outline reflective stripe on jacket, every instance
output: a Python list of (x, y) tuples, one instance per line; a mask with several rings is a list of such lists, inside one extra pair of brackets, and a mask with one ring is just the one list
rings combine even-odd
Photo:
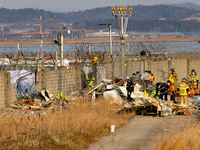
[(95, 77), (92, 77), (90, 81), (89, 86), (93, 86), (95, 82)]
[(88, 85), (90, 81), (90, 79), (87, 75), (85, 82), (86, 85)]
[(192, 85), (196, 85), (197, 83), (198, 78), (195, 74), (191, 74), (189, 77), (189, 81), (190, 83), (188, 84)]
[(184, 96), (190, 94), (189, 88), (187, 84), (185, 83), (181, 83), (178, 88), (179, 92), (179, 96), (180, 95)]

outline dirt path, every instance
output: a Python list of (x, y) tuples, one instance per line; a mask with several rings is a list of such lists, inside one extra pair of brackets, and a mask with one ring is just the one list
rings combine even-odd
[(89, 146), (88, 150), (135, 150), (151, 148), (152, 147), (155, 140), (156, 139), (160, 139), (161, 137), (165, 137), (167, 134), (174, 133), (179, 130), (180, 130), (184, 127), (186, 127), (190, 126), (190, 125), (198, 122), (200, 117), (199, 112), (197, 115), (185, 116), (163, 117), (146, 117), (138, 116), (134, 119), (131, 120), (130, 123), (119, 129), (114, 133), (110, 133), (110, 135), (101, 137), (94, 143)]

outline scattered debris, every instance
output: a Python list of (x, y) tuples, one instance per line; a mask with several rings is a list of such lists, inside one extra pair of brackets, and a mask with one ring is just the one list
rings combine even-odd
[(28, 78), (31, 74), (27, 72), (21, 71), (21, 74), (12, 73), (13, 78), (13, 84), (16, 84), (17, 88), (22, 90), (18, 90), (17, 101), (14, 101), (7, 110), (1, 111), (0, 116), (9, 117), (10, 114), (15, 114), (19, 115), (19, 114), (23, 115), (36, 117), (38, 113), (40, 114), (47, 115), (48, 113), (52, 113), (56, 111), (63, 110), (68, 110), (73, 103), (75, 99), (82, 97), (92, 102), (98, 100), (98, 96), (103, 97), (107, 100), (112, 104), (116, 104), (123, 107), (119, 109), (118, 113), (124, 112), (130, 112), (134, 111), (138, 115), (143, 115), (141, 116), (148, 115), (160, 116), (165, 117), (165, 116), (184, 115), (189, 115), (193, 114), (199, 110), (200, 106), (200, 95), (197, 95), (192, 98), (188, 98), (188, 104), (179, 104), (180, 99), (176, 98), (176, 104), (171, 101), (162, 101), (164, 100), (154, 98), (155, 92), (153, 92), (155, 90), (152, 86), (152, 93), (146, 92), (145, 90), (141, 89), (141, 85), (137, 83), (134, 87), (134, 91), (131, 95), (132, 101), (129, 103), (126, 101), (127, 99), (126, 81), (123, 82), (123, 80), (119, 78), (112, 80), (105, 79), (101, 82), (91, 87), (87, 87), (87, 88), (81, 91), (76, 91), (72, 93), (64, 100), (59, 98), (55, 98), (50, 91), (44, 88), (39, 92), (31, 92), (33, 87), (30, 83), (28, 88), (20, 88), (24, 86), (18, 85), (20, 80), (20, 84), (29, 78)]

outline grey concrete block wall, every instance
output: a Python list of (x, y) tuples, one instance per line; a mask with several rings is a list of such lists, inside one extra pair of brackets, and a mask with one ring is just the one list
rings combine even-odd
[[(64, 95), (67, 94), (69, 95), (73, 90), (80, 90), (81, 88), (81, 64), (79, 63), (71, 63), (70, 62), (69, 67), (59, 67), (59, 70), (48, 71), (47, 69), (41, 69), (41, 74), (40, 72), (40, 68), (37, 72), (39, 73), (35, 75), (37, 80), (36, 81), (36, 86), (38, 90), (40, 90), (44, 88), (48, 89), (54, 96), (54, 97), (58, 96), (56, 95), (62, 91)], [(40, 76), (42, 77), (39, 77)]]
[(11, 103), (17, 100), (17, 91), (15, 85), (10, 85), (10, 92), (11, 90), (10, 95), (10, 103)]
[[(188, 78), (188, 76), (193, 68), (194, 69), (195, 69), (197, 73), (197, 75), (199, 74), (200, 76), (200, 70), (199, 63), (200, 65), (200, 60), (181, 59), (176, 59), (174, 60), (155, 61), (150, 62), (152, 61), (148, 60), (145, 60), (145, 70), (151, 70), (155, 77), (155, 83), (158, 82), (165, 82), (167, 81), (170, 74), (170, 69), (173, 68), (175, 69), (177, 74), (178, 74), (179, 79), (178, 82), (181, 82), (181, 79), (184, 77)], [(140, 61), (126, 60), (127, 67), (126, 65), (125, 70), (125, 75), (128, 76), (132, 76), (132, 72), (135, 73), (140, 70)], [(119, 61), (116, 60), (114, 64), (114, 77), (119, 77)], [(107, 63), (106, 65), (107, 69), (106, 68), (107, 78), (110, 79), (111, 79), (111, 63)], [(133, 61), (132, 65), (134, 66), (131, 66), (131, 61)]]
[(196, 72), (199, 79), (200, 79), (200, 69), (199, 64), (200, 66), (200, 60), (191, 60), (190, 62), (190, 66), (189, 73), (191, 73), (191, 70), (194, 69), (195, 69)]
[(172, 69), (173, 67), (178, 75), (178, 82), (181, 82), (181, 80), (183, 77), (187, 78), (187, 59), (179, 59), (175, 60), (172, 60)]
[(0, 72), (0, 80), (1, 78), (0, 83), (0, 108), (4, 108), (5, 106), (5, 98), (6, 100), (5, 95), (5, 90), (6, 88), (4, 82), (5, 75), (4, 72)]
[(132, 72), (137, 73), (135, 72), (140, 71), (140, 61), (134, 61), (134, 66), (133, 67), (134, 71)]
[(10, 72), (0, 72), (0, 80), (1, 78), (0, 83), (0, 108), (8, 107), (10, 105), (12, 101), (16, 100), (16, 95), (15, 97), (16, 92), (16, 88), (14, 91), (15, 85), (11, 85), (10, 82), (11, 78), (10, 80)]
[(154, 74), (155, 78), (155, 82), (154, 80), (155, 84), (157, 82), (166, 82), (168, 79), (168, 62), (167, 60), (165, 61), (156, 61), (152, 62), (152, 71), (150, 71)]

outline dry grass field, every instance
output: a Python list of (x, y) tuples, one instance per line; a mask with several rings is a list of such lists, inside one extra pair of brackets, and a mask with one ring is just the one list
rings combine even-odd
[(164, 150), (199, 150), (200, 148), (200, 141), (199, 143), (200, 135), (200, 123), (193, 125), (191, 123), (191, 126), (187, 128), (185, 128), (176, 132), (172, 134), (169, 134), (164, 140), (162, 139), (158, 141), (155, 140), (154, 145), (152, 149), (153, 150), (159, 150), (157, 149)]
[(38, 117), (32, 117), (18, 116), (14, 115), (11, 117), (6, 118), (4, 117), (0, 117), (0, 149), (43, 149), (57, 149), (61, 150), (72, 149), (81, 149), (85, 148), (99, 136), (102, 135), (107, 135), (110, 131), (111, 125), (115, 125), (117, 129), (118, 128), (123, 125), (129, 122), (129, 120), (135, 116), (134, 113), (124, 114), (117, 114), (117, 107), (112, 105), (107, 101), (103, 99), (93, 103), (80, 100), (76, 100), (75, 104), (71, 106), (69, 110), (61, 111), (54, 111), (54, 109), (50, 110), (47, 115), (38, 115)]

